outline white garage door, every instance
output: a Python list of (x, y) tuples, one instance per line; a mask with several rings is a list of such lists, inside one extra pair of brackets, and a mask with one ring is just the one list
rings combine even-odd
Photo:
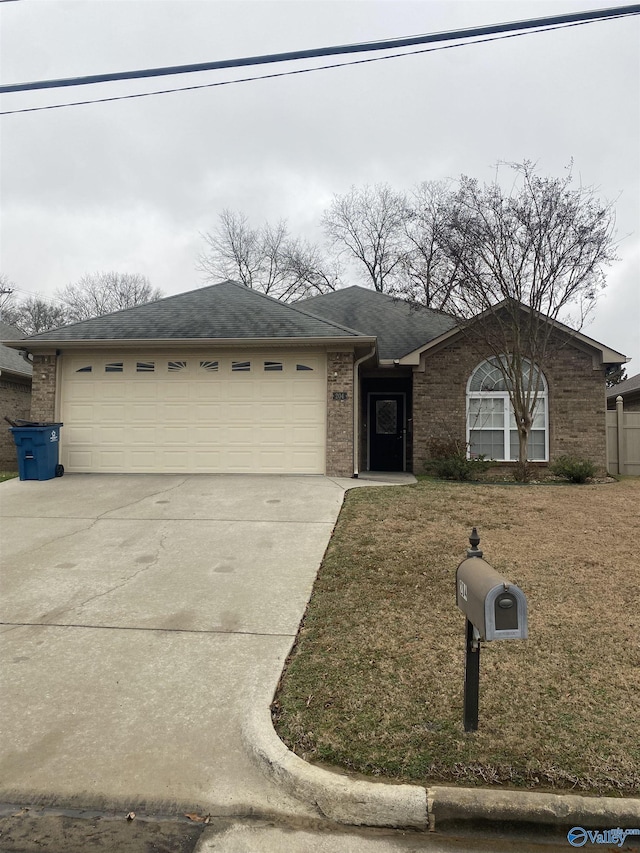
[(61, 393), (61, 462), (69, 472), (268, 473), (325, 473), (326, 359), (324, 353), (171, 353), (120, 354), (95, 352), (78, 356), (65, 353), (62, 360)]

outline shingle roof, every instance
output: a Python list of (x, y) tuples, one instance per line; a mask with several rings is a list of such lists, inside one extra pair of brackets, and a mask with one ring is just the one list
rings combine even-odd
[[(32, 369), (17, 350), (11, 349), (0, 344), (0, 371), (16, 374), (22, 376), (32, 376)], [(0, 321), (0, 341), (20, 340), (25, 337), (22, 332), (16, 328), (6, 323)]]
[(607, 399), (614, 399), (619, 395), (623, 396), (631, 393), (640, 391), (640, 373), (639, 373), (607, 389)]
[(97, 318), (91, 319), (32, 336), (28, 340), (33, 342), (44, 341), (153, 340), (210, 339), (262, 339), (360, 337), (361, 333), (328, 319), (323, 319), (307, 312), (304, 307), (285, 304), (235, 282), (227, 281)]
[(377, 336), (379, 357), (383, 359), (394, 359), (402, 357), (456, 326), (456, 321), (451, 316), (366, 288), (353, 286), (330, 293), (309, 298), (296, 303), (312, 313), (348, 327), (357, 329), (364, 334)]

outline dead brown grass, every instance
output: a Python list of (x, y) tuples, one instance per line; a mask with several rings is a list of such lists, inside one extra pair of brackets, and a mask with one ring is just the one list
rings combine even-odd
[[(452, 484), (425, 480), (411, 487), (354, 490), (348, 495), (274, 705), (274, 717), (279, 734), (291, 748), (309, 760), (332, 763), (362, 773), (407, 781), (507, 785), (629, 795), (640, 794), (640, 560), (637, 555), (640, 524), (640, 479), (627, 479), (615, 484), (578, 486), (513, 486)], [(483, 643), (481, 662), (480, 728), (476, 734), (463, 733), (464, 617), (455, 605), (455, 569), (464, 555), (471, 526), (478, 526), (485, 559), (525, 590), (529, 606), (529, 641)]]

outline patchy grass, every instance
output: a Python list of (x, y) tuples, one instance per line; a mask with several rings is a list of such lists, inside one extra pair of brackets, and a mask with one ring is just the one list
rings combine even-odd
[(18, 477), (18, 471), (0, 471), (0, 482), (1, 482)]
[[(628, 479), (605, 485), (506, 486), (454, 484), (424, 480), (413, 486), (352, 490), (348, 494), (272, 709), (277, 730), (287, 745), (307, 760), (336, 765), (364, 774), (417, 783), (493, 784), (613, 795), (640, 796), (640, 562), (637, 555), (637, 532), (640, 528), (640, 479)], [(477, 733), (463, 732), (464, 617), (455, 604), (455, 569), (464, 557), (471, 526), (478, 526), (485, 559), (525, 591), (529, 606), (529, 640), (484, 643), (481, 652), (480, 721)]]

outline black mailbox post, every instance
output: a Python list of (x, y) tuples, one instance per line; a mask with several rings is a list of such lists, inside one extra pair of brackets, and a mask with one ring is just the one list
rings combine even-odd
[(511, 583), (482, 559), (482, 552), (478, 547), (480, 539), (474, 526), (469, 541), (472, 547), (467, 552), (467, 558), (458, 567), (456, 574), (456, 603), (466, 616), (466, 643), (463, 723), (465, 731), (476, 731), (478, 727), (480, 642), (504, 639), (526, 639), (528, 635), (528, 618), (526, 597), (520, 588)]

